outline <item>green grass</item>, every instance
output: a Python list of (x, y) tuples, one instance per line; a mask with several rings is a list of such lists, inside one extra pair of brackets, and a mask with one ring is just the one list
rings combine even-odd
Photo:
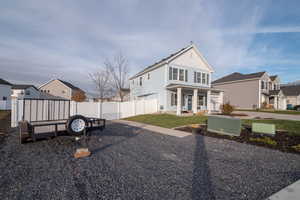
[(296, 115), (300, 115), (300, 111), (290, 110), (266, 110), (262, 109), (258, 110), (246, 109), (238, 109), (235, 111), (244, 111), (259, 112), (272, 113), (279, 114), (283, 114)]
[(168, 114), (149, 114), (145, 115), (140, 115), (128, 118), (125, 118), (125, 120), (127, 120), (139, 122), (152, 125), (158, 126), (166, 128), (172, 128), (186, 125), (191, 124), (199, 124), (204, 123), (207, 118), (208, 117), (202, 116), (179, 116)]
[[(191, 124), (199, 124), (204, 123), (207, 118), (206, 116), (179, 116), (168, 114), (149, 114), (145, 115), (140, 115), (124, 119), (127, 120), (134, 121), (152, 125), (168, 128), (172, 128)], [(294, 135), (299, 135), (300, 137), (300, 121), (282, 120), (261, 120), (243, 119), (242, 122), (244, 124), (250, 125), (254, 122), (267, 123), (275, 124), (276, 125), (276, 129), (285, 130), (289, 132), (289, 134)]]

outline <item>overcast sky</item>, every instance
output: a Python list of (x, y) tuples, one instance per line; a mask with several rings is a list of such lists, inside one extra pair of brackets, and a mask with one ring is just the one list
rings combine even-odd
[(117, 1), (79, 0), (25, 0), (21, 1), (9, 0), (2, 0), (0, 8), (0, 77), (15, 83), (33, 84), (38, 85), (52, 78), (61, 78), (89, 91), (93, 91), (93, 86), (90, 81), (87, 74), (102, 66), (104, 59), (109, 58), (121, 50), (128, 58), (132, 74), (187, 45), (193, 41), (215, 70), (214, 79), (236, 71), (244, 73), (262, 71), (280, 75), (283, 83), (300, 79), (300, 0), (278, 0), (274, 1), (262, 0), (211, 0), (155, 1), (121, 0)]

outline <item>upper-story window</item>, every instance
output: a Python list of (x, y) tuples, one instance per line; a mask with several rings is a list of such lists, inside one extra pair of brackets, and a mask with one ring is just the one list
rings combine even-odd
[(188, 71), (185, 69), (180, 69), (172, 67), (169, 67), (169, 80), (178, 80), (187, 82), (188, 80)]
[(208, 74), (206, 74), (206, 77), (207, 85), (209, 85), (210, 75)]
[(204, 73), (202, 73), (202, 84), (206, 84), (206, 74)]
[(139, 81), (139, 85), (142, 86), (142, 77), (140, 77)]
[(148, 73), (147, 78), (148, 76), (148, 81), (150, 78), (150, 73)]
[(179, 71), (179, 79), (180, 81), (184, 81), (184, 71), (185, 70), (181, 69)]
[(194, 83), (201, 83), (199, 84), (209, 85), (210, 75), (208, 73), (194, 72)]
[(25, 93), (26, 95), (30, 95), (30, 91), (28, 90), (26, 90)]
[(267, 91), (268, 87), (268, 82), (266, 81), (261, 81), (261, 89), (266, 89)]
[(5, 101), (7, 100), (7, 97), (5, 96), (4, 95), (2, 99)]
[(201, 72), (194, 72), (194, 83), (201, 83)]

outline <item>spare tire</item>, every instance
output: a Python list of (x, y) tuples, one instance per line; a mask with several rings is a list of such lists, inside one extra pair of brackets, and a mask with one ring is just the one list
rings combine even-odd
[(69, 118), (66, 124), (66, 128), (68, 133), (78, 135), (82, 135), (85, 130), (87, 126), (87, 120), (84, 116), (80, 115), (74, 115)]

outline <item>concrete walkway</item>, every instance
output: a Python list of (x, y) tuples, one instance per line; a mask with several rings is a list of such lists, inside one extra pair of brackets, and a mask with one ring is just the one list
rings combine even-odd
[(166, 135), (173, 136), (181, 138), (191, 135), (191, 133), (189, 133), (172, 129), (164, 128), (156, 126), (154, 126), (137, 122), (130, 121), (124, 120), (112, 120), (115, 122), (125, 124), (127, 125), (136, 127), (151, 131), (157, 133), (165, 134)]
[(298, 180), (298, 181), (281, 190), (268, 198), (267, 200), (299, 200), (300, 198), (300, 180)]
[(256, 117), (265, 118), (271, 118), (276, 119), (289, 120), (300, 121), (300, 115), (281, 114), (269, 113), (263, 112), (259, 112), (243, 111), (236, 111), (233, 113), (243, 113), (249, 115), (246, 117), (241, 117), (239, 118), (246, 119), (251, 119)]

